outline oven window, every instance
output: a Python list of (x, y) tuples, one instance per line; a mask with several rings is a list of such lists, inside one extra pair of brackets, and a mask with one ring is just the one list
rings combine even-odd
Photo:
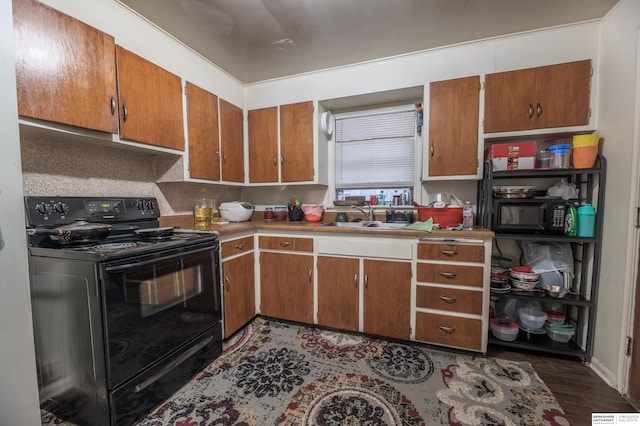
[(178, 304), (186, 304), (187, 300), (203, 292), (203, 285), (202, 281), (203, 275), (202, 265), (197, 264), (183, 268), (179, 265), (153, 266), (140, 272), (134, 272), (123, 276), (124, 283), (123, 288), (125, 302), (139, 304), (141, 316), (146, 317)]
[(539, 226), (539, 221), (540, 205), (504, 205), (504, 204), (500, 206), (500, 225)]

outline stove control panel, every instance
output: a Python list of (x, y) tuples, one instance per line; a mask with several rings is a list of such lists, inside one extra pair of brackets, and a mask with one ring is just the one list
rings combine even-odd
[(157, 205), (157, 200), (153, 197), (145, 198), (137, 197), (38, 197), (25, 197), (25, 210), (28, 227), (37, 227), (58, 226), (68, 224), (78, 220), (87, 220), (91, 222), (111, 223), (126, 222), (141, 220), (156, 220), (161, 216)]

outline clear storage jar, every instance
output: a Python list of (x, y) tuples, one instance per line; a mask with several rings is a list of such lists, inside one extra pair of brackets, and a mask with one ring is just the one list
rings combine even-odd
[(567, 144), (560, 144), (549, 147), (550, 159), (550, 168), (570, 168), (571, 145)]

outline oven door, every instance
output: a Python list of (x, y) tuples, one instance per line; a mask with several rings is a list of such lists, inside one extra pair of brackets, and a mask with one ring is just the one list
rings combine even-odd
[(177, 252), (158, 252), (150, 255), (104, 263), (101, 269), (104, 297), (105, 336), (108, 355), (108, 388), (113, 389), (140, 372), (158, 362), (164, 357), (203, 333), (221, 321), (221, 299), (218, 281), (218, 257), (217, 242), (206, 246)]

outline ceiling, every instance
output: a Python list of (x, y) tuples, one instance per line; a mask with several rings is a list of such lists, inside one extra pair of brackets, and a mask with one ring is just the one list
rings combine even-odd
[(389, 57), (432, 48), (535, 29), (601, 18), (619, 0), (332, 0), (118, 0), (242, 82), (247, 83)]

